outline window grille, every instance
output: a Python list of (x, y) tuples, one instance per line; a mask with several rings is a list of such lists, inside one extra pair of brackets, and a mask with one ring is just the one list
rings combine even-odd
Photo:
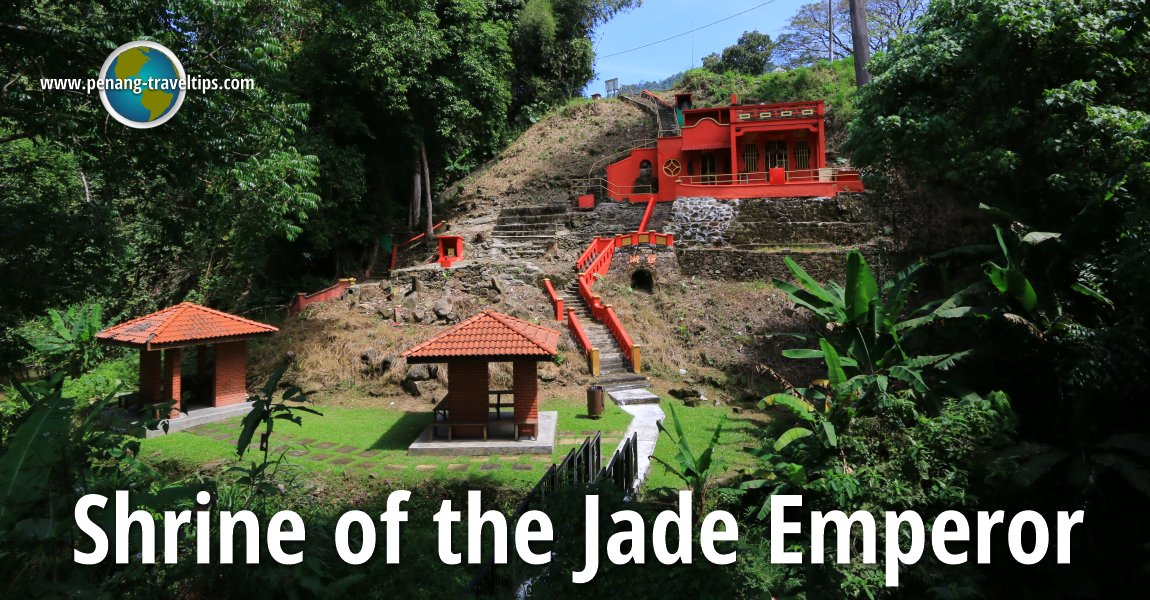
[(759, 156), (758, 147), (754, 144), (745, 144), (743, 147), (744, 172), (754, 173), (758, 171), (758, 164)]
[(810, 164), (811, 150), (809, 143), (805, 141), (797, 141), (795, 144), (794, 154), (795, 152), (795, 168), (798, 170), (805, 170), (811, 168)]

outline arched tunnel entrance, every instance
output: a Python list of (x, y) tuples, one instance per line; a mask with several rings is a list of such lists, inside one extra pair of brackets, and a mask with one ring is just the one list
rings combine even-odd
[(638, 269), (631, 274), (631, 286), (632, 290), (648, 293), (652, 293), (654, 286), (654, 279), (652, 273), (645, 269)]

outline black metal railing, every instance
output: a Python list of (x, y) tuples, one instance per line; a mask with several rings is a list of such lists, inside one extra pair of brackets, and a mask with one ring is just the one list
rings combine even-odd
[[(544, 506), (548, 497), (561, 488), (572, 485), (585, 485), (606, 484), (628, 496), (634, 494), (638, 473), (638, 448), (637, 434), (625, 439), (606, 466), (602, 467), (601, 433), (597, 432), (594, 436), (586, 438), (578, 447), (571, 449), (560, 463), (553, 464), (521, 502), (509, 521), (513, 523), (529, 510), (540, 509)], [(468, 591), (476, 597), (491, 597), (500, 592), (522, 583), (516, 575), (518, 571), (512, 564), (498, 565), (490, 559), (484, 563), (468, 585)]]

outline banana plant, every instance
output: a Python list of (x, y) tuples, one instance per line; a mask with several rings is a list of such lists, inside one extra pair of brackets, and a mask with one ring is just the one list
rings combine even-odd
[[(759, 477), (740, 484), (739, 489), (745, 491), (770, 488), (771, 495), (790, 492), (801, 493), (811, 485), (817, 485), (838, 475), (852, 476), (839, 447), (839, 426), (845, 426), (853, 416), (853, 409), (844, 397), (834, 397), (833, 390), (846, 381), (836, 350), (825, 341), (821, 340), (823, 356), (832, 390), (830, 395), (816, 389), (801, 388), (768, 396), (759, 403), (760, 407), (778, 407), (790, 413), (796, 423), (778, 436), (769, 446), (755, 449), (750, 452), (762, 461), (763, 466), (758, 472)], [(765, 518), (770, 508), (769, 496), (759, 509), (758, 518)]]
[(810, 311), (826, 323), (827, 333), (818, 337), (820, 348), (785, 350), (783, 356), (800, 359), (822, 359), (827, 361), (830, 385), (843, 388), (858, 398), (872, 398), (883, 404), (895, 388), (909, 389), (920, 395), (929, 391), (923, 370), (929, 367), (946, 370), (971, 353), (966, 351), (935, 355), (909, 356), (903, 346), (903, 336), (935, 320), (977, 315), (975, 309), (962, 305), (966, 298), (983, 290), (984, 284), (972, 286), (939, 303), (908, 312), (907, 306), (914, 287), (915, 278), (923, 267), (921, 262), (911, 265), (880, 286), (861, 253), (854, 251), (847, 254), (845, 287), (829, 281), (824, 287), (789, 257), (784, 259), (798, 284), (774, 280), (775, 287), (786, 293), (794, 302)]
[(721, 432), (726, 420), (725, 414), (716, 427), (708, 444), (698, 453), (691, 447), (674, 407), (670, 406), (671, 415), (674, 431), (669, 430), (662, 421), (657, 422), (659, 430), (666, 435), (676, 449), (675, 461), (676, 465), (656, 456), (649, 457), (680, 479), (691, 489), (695, 502), (695, 513), (698, 518), (702, 517), (707, 493), (710, 488), (713, 477), (719, 472), (721, 465), (713, 457), (715, 449), (718, 445)]
[(102, 329), (102, 307), (98, 304), (90, 304), (77, 307), (70, 307), (65, 311), (49, 310), (49, 324), (46, 330), (33, 329), (22, 334), (26, 342), (42, 355), (59, 360), (69, 376), (77, 378), (96, 364), (102, 354), (95, 335)]

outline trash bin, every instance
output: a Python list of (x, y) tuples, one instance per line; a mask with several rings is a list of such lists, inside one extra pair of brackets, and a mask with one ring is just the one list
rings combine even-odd
[(601, 418), (604, 410), (604, 392), (602, 386), (592, 385), (587, 388), (587, 406), (588, 414), (591, 418), (596, 419)]

